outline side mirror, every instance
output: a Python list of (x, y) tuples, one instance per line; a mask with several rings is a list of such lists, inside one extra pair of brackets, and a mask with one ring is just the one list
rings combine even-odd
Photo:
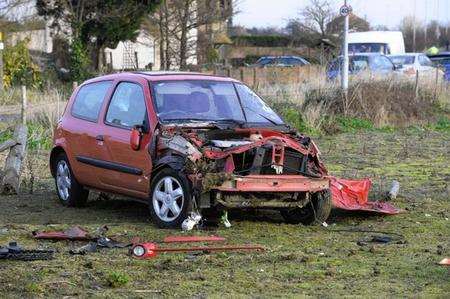
[(399, 63), (400, 64), (394, 64), (394, 70), (401, 70), (403, 67), (403, 65)]
[(142, 134), (143, 133), (142, 126), (134, 126), (131, 131), (130, 138), (130, 145), (131, 149), (136, 151), (140, 149), (140, 146)]

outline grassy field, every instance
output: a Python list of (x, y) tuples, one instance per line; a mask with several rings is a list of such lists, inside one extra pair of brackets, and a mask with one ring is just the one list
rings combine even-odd
[[(406, 131), (353, 133), (318, 138), (317, 141), (327, 165), (333, 174), (344, 177), (372, 177), (374, 184), (370, 198), (379, 198), (388, 189), (393, 178), (401, 183), (400, 197), (393, 203), (406, 211), (401, 215), (385, 217), (368, 214), (333, 211), (328, 228), (316, 226), (310, 227), (284, 224), (278, 213), (265, 211), (231, 213), (230, 218), (233, 226), (212, 231), (194, 231), (200, 235), (215, 234), (226, 237), (229, 244), (248, 243), (261, 244), (268, 249), (262, 253), (223, 253), (194, 255), (182, 254), (166, 254), (151, 260), (142, 261), (131, 258), (124, 249), (112, 249), (81, 256), (70, 256), (67, 251), (84, 243), (34, 241), (30, 236), (33, 230), (47, 230), (64, 229), (78, 224), (92, 231), (105, 224), (111, 227), (108, 236), (127, 242), (136, 236), (148, 241), (157, 241), (170, 234), (182, 234), (176, 230), (158, 230), (149, 222), (146, 206), (119, 198), (115, 201), (100, 199), (94, 193), (87, 207), (82, 209), (64, 208), (58, 203), (46, 164), (46, 155), (34, 155), (27, 165), (27, 178), (34, 177), (33, 194), (24, 193), (18, 196), (0, 197), (0, 245), (14, 239), (29, 248), (38, 247), (56, 248), (55, 260), (30, 262), (0, 261), (0, 297), (62, 297), (66, 296), (123, 297), (151, 297), (155, 296), (192, 297), (242, 296), (247, 297), (298, 297), (302, 295), (317, 297), (361, 296), (366, 297), (446, 297), (450, 292), (450, 272), (436, 263), (450, 254), (450, 135), (448, 131), (411, 130)], [(369, 238), (375, 233), (352, 233), (334, 231), (340, 229), (381, 230), (395, 232), (404, 236), (404, 241), (381, 245), (370, 243), (360, 246), (356, 242)], [(24, 189), (31, 187), (28, 181)]]

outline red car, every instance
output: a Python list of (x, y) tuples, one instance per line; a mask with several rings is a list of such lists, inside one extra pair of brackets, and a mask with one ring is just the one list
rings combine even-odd
[(293, 130), (257, 95), (247, 86), (234, 79), (193, 73), (152, 73), (137, 72), (108, 75), (88, 80), (75, 90), (55, 131), (54, 144), (50, 157), (50, 169), (56, 183), (56, 189), (61, 203), (67, 206), (81, 206), (86, 202), (90, 189), (130, 196), (148, 203), (151, 219), (160, 227), (178, 227), (191, 211), (214, 210), (240, 208), (267, 208), (279, 210), (288, 223), (306, 223), (324, 222), (330, 213), (331, 203), (327, 171), (319, 158), (319, 150), (311, 139)]

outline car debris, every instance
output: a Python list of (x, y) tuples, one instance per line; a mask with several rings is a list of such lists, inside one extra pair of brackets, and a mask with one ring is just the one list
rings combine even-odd
[(0, 259), (19, 260), (23, 261), (46, 260), (50, 260), (54, 258), (55, 250), (51, 249), (24, 249), (20, 246), (14, 241), (8, 244), (8, 245), (4, 247), (0, 246)]
[(198, 225), (202, 219), (202, 216), (197, 212), (191, 212), (191, 214), (183, 221), (181, 226), (183, 231), (191, 231), (194, 227)]
[(446, 266), (450, 266), (450, 258), (446, 258), (442, 259), (439, 263), (441, 265)]
[(92, 241), (97, 239), (92, 236), (90, 236), (88, 232), (79, 226), (75, 226), (63, 231), (38, 232), (36, 231), (32, 232), (33, 237), (36, 239), (59, 240), (84, 241)]
[(163, 242), (166, 243), (181, 243), (200, 242), (221, 242), (226, 241), (226, 238), (221, 237), (217, 236), (168, 236), (164, 238)]
[(388, 200), (392, 200), (396, 199), (399, 192), (400, 187), (400, 183), (396, 180), (393, 180), (391, 189), (390, 190), (387, 194), (387, 198)]
[(371, 185), (371, 179), (351, 180), (331, 177), (330, 182), (333, 206), (340, 209), (355, 211), (363, 211), (394, 215), (402, 212), (389, 203), (380, 201), (368, 201), (368, 196)]
[(113, 240), (106, 237), (100, 237), (95, 241), (97, 242), (90, 242), (87, 244), (78, 248), (69, 250), (71, 251), (68, 252), (73, 255), (84, 255), (88, 253), (90, 253), (97, 252), (99, 248), (122, 248), (131, 247), (133, 243), (124, 243)]
[(145, 243), (139, 243), (134, 245), (130, 251), (131, 255), (136, 258), (143, 259), (148, 259), (156, 257), (160, 253), (174, 253), (205, 252), (231, 251), (263, 251), (266, 249), (259, 245), (234, 245), (216, 246), (218, 247), (210, 246), (191, 247), (181, 248), (174, 247), (172, 248), (159, 248), (156, 243), (147, 242)]

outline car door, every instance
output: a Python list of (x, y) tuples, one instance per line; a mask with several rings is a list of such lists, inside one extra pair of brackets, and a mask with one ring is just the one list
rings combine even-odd
[(98, 179), (101, 169), (94, 166), (91, 162), (102, 158), (105, 153), (101, 143), (97, 140), (102, 131), (99, 125), (100, 112), (111, 90), (114, 81), (100, 81), (82, 85), (78, 90), (76, 94), (71, 107), (68, 107), (68, 112), (62, 120), (63, 121), (64, 133), (67, 144), (66, 150), (74, 175), (81, 184), (98, 188), (100, 183)]
[(418, 56), (419, 69), (418, 67), (418, 69), (421, 74), (426, 75), (432, 75), (435, 70), (432, 62), (426, 55), (422, 55), (422, 54)]
[[(107, 169), (99, 179), (105, 188), (128, 195), (146, 198), (149, 190), (149, 178), (152, 166), (151, 156), (149, 155), (148, 145), (151, 138), (151, 131), (147, 106), (146, 97), (146, 93), (149, 98), (149, 89), (148, 85), (141, 82), (133, 81), (121, 81), (117, 82), (110, 100), (104, 112), (102, 135), (104, 147), (106, 147), (106, 153)], [(135, 126), (141, 126), (144, 128), (141, 141), (141, 147), (137, 150), (133, 150), (130, 145), (130, 139), (131, 129)]]

